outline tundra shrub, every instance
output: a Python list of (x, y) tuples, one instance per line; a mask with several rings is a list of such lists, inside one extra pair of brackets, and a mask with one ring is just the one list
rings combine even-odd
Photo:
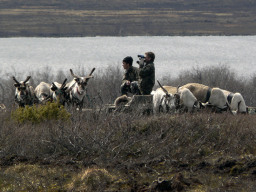
[(62, 120), (66, 121), (70, 120), (70, 118), (71, 114), (67, 112), (67, 110), (61, 104), (61, 106), (57, 103), (49, 102), (45, 105), (34, 105), (30, 107), (31, 106), (25, 106), (25, 108), (19, 108), (12, 112), (11, 116), (13, 120), (19, 123), (31, 122), (34, 123), (39, 123), (43, 121), (52, 120)]

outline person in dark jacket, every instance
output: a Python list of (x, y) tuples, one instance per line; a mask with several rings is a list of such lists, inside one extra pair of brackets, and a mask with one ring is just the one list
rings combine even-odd
[(145, 54), (145, 58), (141, 59), (140, 58), (139, 67), (139, 81), (138, 81), (140, 93), (143, 95), (150, 95), (150, 93), (151, 93), (155, 83), (155, 69), (154, 65), (155, 55), (153, 52), (146, 52)]
[(135, 83), (138, 81), (139, 77), (138, 72), (138, 68), (133, 66), (133, 58), (130, 56), (128, 56), (123, 59), (123, 67), (125, 70), (125, 72), (122, 80), (121, 89), (121, 94), (123, 95), (127, 95), (129, 93), (136, 94), (136, 89), (134, 92), (133, 85), (138, 83)]

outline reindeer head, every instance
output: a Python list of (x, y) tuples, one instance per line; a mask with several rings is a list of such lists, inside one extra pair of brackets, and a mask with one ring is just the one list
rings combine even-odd
[(92, 73), (94, 72), (95, 68), (93, 68), (89, 75), (85, 77), (80, 77), (74, 74), (71, 68), (70, 71), (72, 76), (73, 76), (76, 83), (76, 84), (75, 88), (77, 89), (76, 92), (81, 95), (83, 95), (86, 91), (86, 87), (88, 82), (90, 78), (93, 78)]
[(32, 76), (27, 76), (27, 78), (23, 81), (19, 82), (14, 76), (12, 77), (15, 82), (14, 85), (16, 88), (15, 95), (15, 99), (18, 103), (29, 104), (27, 103), (28, 101), (26, 100), (29, 100), (32, 94), (31, 93), (28, 83), (28, 81), (31, 77)]
[(158, 80), (157, 81), (158, 83), (161, 88), (164, 92), (165, 94), (162, 99), (161, 102), (162, 108), (163, 106), (164, 111), (169, 112), (173, 112), (175, 110), (176, 106), (177, 99), (176, 96), (175, 96), (170, 93), (168, 93), (168, 91), (162, 86)]
[(67, 92), (66, 93), (66, 89), (69, 87), (66, 87), (66, 83), (67, 79), (66, 78), (62, 84), (57, 84), (56, 86), (56, 83), (52, 82), (51, 88), (50, 88), (53, 92), (53, 100), (55, 101), (59, 101), (60, 104), (64, 105), (67, 101), (69, 98), (69, 96)]

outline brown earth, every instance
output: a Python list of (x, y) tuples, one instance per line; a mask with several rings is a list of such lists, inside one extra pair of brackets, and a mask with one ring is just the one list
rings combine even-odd
[[(113, 162), (111, 166), (104, 167), (84, 161), (78, 161), (63, 157), (59, 159), (41, 161), (37, 159), (33, 160), (28, 160), (27, 158), (13, 157), (0, 159), (1, 166), (0, 183), (0, 187), (5, 190), (9, 189), (8, 185), (12, 184), (12, 189), (22, 189), (26, 191), (42, 189), (49, 191), (53, 190), (68, 191), (98, 191), (137, 191), (141, 192), (148, 191), (236, 191), (254, 191), (255, 187), (256, 173), (256, 161), (255, 156), (246, 156), (238, 158), (228, 157), (223, 157), (223, 154), (216, 154), (216, 155), (200, 161), (193, 160), (189, 162), (175, 161), (171, 161), (168, 159), (154, 159), (150, 162), (140, 163), (133, 163), (129, 165), (123, 165), (119, 162)], [(87, 172), (87, 178), (84, 176)]]

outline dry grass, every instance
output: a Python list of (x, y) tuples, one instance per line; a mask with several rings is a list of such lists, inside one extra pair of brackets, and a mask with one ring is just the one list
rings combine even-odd
[(200, 188), (206, 190), (227, 190), (238, 191), (242, 189), (253, 189), (256, 167), (256, 142), (255, 117), (251, 115), (245, 115), (233, 116), (228, 113), (220, 114), (203, 113), (172, 115), (163, 115), (151, 117), (126, 114), (95, 114), (81, 114), (73, 113), (73, 119), (71, 124), (67, 125), (59, 121), (45, 122), (41, 124), (29, 124), (18, 125), (8, 120), (8, 114), (1, 114), (2, 121), (0, 138), (1, 160), (2, 173), (0, 179), (0, 184), (2, 188), (10, 185), (14, 187), (22, 186), (26, 190), (30, 189), (45, 190), (57, 189), (72, 190), (83, 190), (94, 191), (99, 189), (103, 191), (113, 191), (126, 189), (138, 191), (143, 190), (152, 190), (160, 186), (154, 181), (161, 178), (172, 183), (170, 187), (175, 188), (173, 183), (178, 182), (178, 186), (185, 190), (194, 190)]

